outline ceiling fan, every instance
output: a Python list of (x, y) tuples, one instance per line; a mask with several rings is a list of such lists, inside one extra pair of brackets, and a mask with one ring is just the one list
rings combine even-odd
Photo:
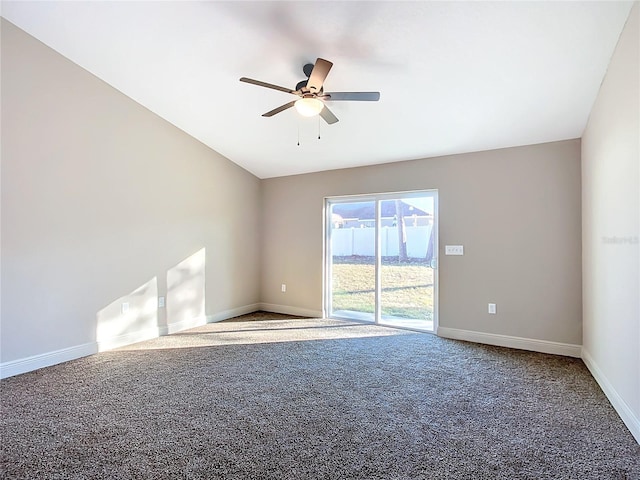
[(263, 114), (262, 117), (269, 117), (295, 106), (296, 110), (302, 115), (310, 117), (318, 114), (329, 124), (337, 123), (338, 119), (325, 104), (325, 102), (336, 101), (378, 101), (380, 97), (380, 92), (324, 92), (324, 82), (334, 63), (318, 57), (315, 64), (307, 64), (303, 67), (303, 71), (307, 78), (296, 85), (295, 90), (245, 77), (240, 78), (240, 81), (293, 94), (301, 98), (283, 105)]

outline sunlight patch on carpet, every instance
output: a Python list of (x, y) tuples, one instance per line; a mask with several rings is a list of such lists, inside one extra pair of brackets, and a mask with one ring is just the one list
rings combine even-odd
[(380, 326), (329, 319), (290, 319), (279, 320), (236, 322), (222, 322), (209, 324), (147, 341), (121, 347), (115, 351), (147, 350), (204, 347), (250, 344), (291, 342), (389, 336), (394, 335), (407, 335), (416, 333)]

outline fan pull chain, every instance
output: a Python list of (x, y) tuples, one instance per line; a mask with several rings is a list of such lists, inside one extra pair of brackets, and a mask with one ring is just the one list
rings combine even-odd
[(318, 140), (322, 139), (321, 138), (320, 131), (320, 116), (318, 116)]
[(297, 146), (300, 146), (300, 121), (298, 118), (297, 127)]

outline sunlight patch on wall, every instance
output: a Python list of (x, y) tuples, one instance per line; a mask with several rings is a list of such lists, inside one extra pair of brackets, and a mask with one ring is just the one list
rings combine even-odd
[(172, 268), (167, 271), (167, 323), (170, 331), (178, 324), (205, 323), (205, 272), (206, 254), (205, 247), (198, 251)]
[(115, 300), (97, 313), (96, 338), (99, 351), (104, 351), (124, 345), (157, 337), (158, 331), (157, 299), (158, 295), (157, 278), (154, 277), (130, 293)]

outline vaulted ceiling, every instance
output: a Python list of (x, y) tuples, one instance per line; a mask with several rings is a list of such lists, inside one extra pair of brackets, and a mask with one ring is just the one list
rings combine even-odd
[[(194, 2), (2, 1), (2, 16), (163, 118), (261, 178), (553, 141), (580, 137), (619, 36), (633, 2), (543, 2)], [(289, 94), (239, 82), (240, 77), (245, 76), (293, 89), (304, 77), (302, 67), (320, 56), (335, 63), (325, 82), (325, 91), (380, 91), (380, 102), (332, 102), (331, 109), (340, 121), (330, 126), (316, 118), (301, 118), (293, 108), (266, 119), (260, 115), (295, 98)]]

